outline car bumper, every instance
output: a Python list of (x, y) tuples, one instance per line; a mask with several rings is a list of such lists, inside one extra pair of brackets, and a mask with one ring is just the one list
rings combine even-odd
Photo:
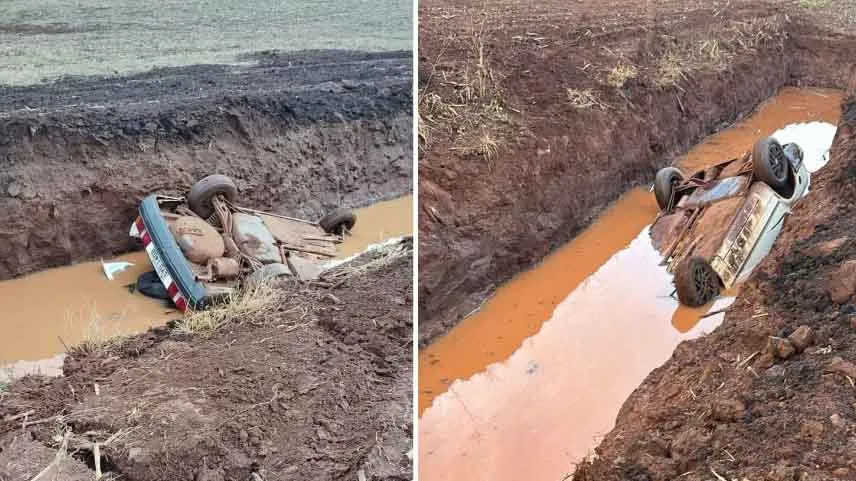
[(205, 286), (197, 280), (190, 266), (173, 237), (166, 221), (162, 215), (156, 196), (150, 195), (142, 201), (139, 208), (139, 216), (130, 228), (130, 235), (141, 240), (152, 264), (161, 281), (166, 288), (173, 302), (179, 310), (184, 311), (190, 308), (198, 308), (205, 307), (209, 302)]

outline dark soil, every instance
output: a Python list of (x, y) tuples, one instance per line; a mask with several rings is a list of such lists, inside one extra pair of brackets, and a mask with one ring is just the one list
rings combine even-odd
[[(57, 434), (69, 429), (76, 458), (94, 467), (92, 449), (80, 446), (87, 433), (100, 443), (117, 433), (122, 434), (102, 447), (102, 468), (127, 481), (162, 480), (233, 481), (264, 480), (411, 480), (412, 398), (412, 245), (410, 241), (403, 255), (366, 269), (331, 288), (285, 283), (280, 307), (257, 322), (239, 318), (212, 333), (191, 335), (160, 328), (115, 344), (87, 350), (73, 350), (65, 362), (63, 378), (25, 378), (12, 384), (0, 397), (0, 459), (15, 459), (14, 466), (0, 463), (0, 479), (28, 481), (34, 472), (10, 469), (46, 465), (45, 450), (57, 451)], [(3, 418), (32, 410), (27, 420), (50, 419), (22, 429), (22, 419), (4, 422)], [(363, 257), (340, 269), (348, 269), (378, 257)]]
[[(656, 169), (668, 164), (708, 134), (729, 125), (784, 86), (846, 87), (856, 43), (856, 30), (836, 6), (805, 8), (797, 2), (729, 1), (696, 2), (691, 0), (578, 2), (456, 2), (429, 0), (420, 2), (420, 152), (419, 289), (420, 341), (423, 345), (448, 330), (509, 278), (533, 265), (590, 223), (607, 205), (632, 186), (652, 181)], [(633, 65), (635, 74), (616, 78), (614, 68)]]
[[(838, 269), (856, 256), (856, 95), (851, 95), (842, 107), (843, 114), (829, 164), (812, 181), (811, 202), (798, 204), (770, 255), (745, 286), (720, 327), (708, 336), (681, 344), (668, 362), (650, 374), (622, 407), (613, 430), (597, 449), (598, 457), (578, 467), (574, 480), (710, 480), (715, 472), (723, 478), (778, 481), (852, 479), (856, 473), (853, 453), (856, 448), (856, 397), (854, 391), (856, 352), (856, 297), (852, 296), (856, 277)], [(812, 329), (811, 344), (784, 357), (768, 355), (768, 343), (776, 347), (801, 325)], [(851, 290), (834, 302), (831, 288)]]
[(67, 78), (51, 84), (22, 87), (0, 87), (0, 211), (4, 212), (0, 238), (0, 280), (46, 268), (126, 252), (132, 248), (127, 233), (139, 200), (152, 192), (184, 194), (193, 182), (213, 172), (233, 176), (240, 190), (240, 202), (251, 207), (313, 219), (338, 206), (356, 207), (409, 193), (412, 181), (411, 52), (373, 53), (319, 51), (284, 54), (266, 51), (247, 58), (245, 66), (205, 65), (160, 69), (132, 76)]

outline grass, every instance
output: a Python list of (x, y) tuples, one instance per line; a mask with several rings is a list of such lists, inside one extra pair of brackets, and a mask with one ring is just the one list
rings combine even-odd
[(608, 84), (616, 88), (623, 88), (627, 81), (635, 78), (638, 74), (638, 70), (634, 65), (625, 63), (620, 63), (611, 69), (607, 76), (607, 84)]
[(735, 56), (753, 52), (766, 47), (783, 47), (783, 35), (780, 24), (776, 18), (757, 18), (749, 21), (732, 21), (721, 30), (718, 37), (682, 43), (676, 43), (674, 38), (668, 38), (670, 46), (662, 55), (653, 74), (653, 80), (659, 87), (672, 87), (681, 89), (680, 84), (690, 78), (694, 72), (705, 70), (724, 70)]
[(248, 322), (252, 323), (263, 321), (282, 304), (282, 291), (274, 286), (272, 281), (255, 283), (235, 292), (223, 302), (204, 310), (190, 311), (177, 324), (176, 328), (181, 331), (192, 333), (211, 331), (215, 330), (228, 323), (235, 322)]
[(592, 89), (579, 89), (567, 88), (566, 93), (568, 101), (573, 108), (580, 109), (590, 109), (595, 108), (603, 110), (607, 109), (608, 105), (601, 101), (596, 91)]
[(830, 4), (830, 0), (800, 0), (799, 5), (800, 7), (805, 8), (811, 9), (816, 8), (822, 8), (827, 6)]
[[(450, 138), (452, 145), (451, 150), (483, 158), (491, 165), (490, 161), (500, 154), (505, 134), (512, 123), (510, 111), (505, 102), (501, 85), (502, 75), (496, 71), (490, 57), (488, 40), (492, 32), (487, 23), (487, 17), (474, 11), (469, 30), (449, 38), (432, 65), (432, 70), (419, 92), (418, 131), (420, 151), (425, 152), (430, 146), (434, 131), (443, 131), (437, 138)], [(437, 69), (445, 52), (449, 48), (459, 51), (453, 64)]]
[(87, 353), (96, 353), (113, 344), (123, 338), (119, 331), (118, 326), (124, 314), (120, 315), (118, 319), (112, 319), (113, 329), (109, 328), (108, 324), (109, 320), (103, 317), (98, 311), (97, 306), (93, 303), (89, 309), (88, 313), (81, 313), (76, 320), (68, 315), (68, 322), (72, 324), (76, 321), (83, 321), (83, 326), (82, 341), (74, 348)]

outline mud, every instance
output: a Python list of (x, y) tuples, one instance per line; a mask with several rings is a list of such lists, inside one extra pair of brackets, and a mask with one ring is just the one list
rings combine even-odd
[[(807, 480), (851, 479), (856, 469), (852, 458), (854, 413), (851, 365), (856, 359), (856, 321), (852, 299), (832, 301), (832, 287), (846, 287), (847, 277), (839, 274), (839, 267), (856, 255), (856, 246), (853, 242), (856, 163), (854, 109), (856, 98), (852, 96), (843, 104), (841, 121), (828, 165), (812, 179), (812, 202), (796, 206), (775, 247), (743, 289), (720, 327), (708, 336), (681, 344), (670, 360), (647, 377), (622, 407), (613, 430), (596, 450), (597, 456), (582, 464), (574, 475), (575, 480), (676, 479), (700, 480), (720, 476), (724, 479)], [(811, 329), (807, 347), (779, 357), (768, 356), (767, 344), (796, 331), (801, 324)]]
[(125, 253), (133, 249), (127, 235), (127, 220), (133, 217), (139, 199), (152, 192), (182, 194), (198, 179), (215, 171), (235, 178), (243, 205), (314, 220), (336, 206), (357, 207), (409, 193), (412, 176), (411, 61), (410, 52), (374, 53), (320, 51), (289, 54), (266, 53), (258, 63), (239, 66), (205, 65), (160, 69), (132, 76), (67, 78), (51, 84), (25, 87), (0, 87), (0, 207), (5, 215), (0, 235), (0, 280), (52, 267)]
[(734, 123), (783, 86), (846, 87), (852, 62), (847, 56), (856, 45), (852, 23), (839, 22), (833, 7), (804, 8), (797, 2), (715, 1), (528, 3), (498, 1), (493, 3), (432, 1), (420, 3), (420, 226), (420, 342), (424, 346), (459, 322), (508, 279), (528, 268), (581, 231), (619, 195), (652, 178), (657, 168), (671, 163), (706, 135)]
[[(103, 468), (110, 474), (129, 480), (245, 480), (255, 473), (265, 479), (410, 479), (411, 418), (412, 242), (395, 256), (376, 254), (356, 259), (349, 267), (365, 266), (336, 287), (325, 288), (285, 282), (281, 307), (258, 323), (237, 319), (209, 334), (192, 336), (161, 328), (95, 349), (74, 349), (64, 363), (64, 377), (52, 379), (28, 377), (11, 384), (0, 396), (0, 446), (20, 464), (44, 463), (44, 450), (18, 449), (11, 438), (28, 438), (56, 451), (56, 433), (69, 432), (69, 446), (79, 446), (88, 433), (101, 443), (118, 434), (101, 448)], [(76, 457), (92, 466), (92, 451), (81, 447)], [(3, 479), (30, 479), (11, 475), (8, 466), (0, 466)], [(30, 412), (13, 420), (6, 418)], [(26, 425), (40, 419), (50, 421)]]
[[(150, 328), (183, 317), (172, 304), (148, 298), (128, 287), (135, 285), (138, 275), (154, 269), (145, 252), (139, 251), (104, 261), (109, 262), (127, 261), (134, 265), (114, 275), (113, 281), (105, 277), (101, 261), (93, 261), (43, 271), (16, 279), (0, 282), (0, 305), (5, 306), (3, 323), (0, 327), (0, 382), (6, 377), (20, 377), (28, 372), (53, 373), (54, 355), (85, 342), (101, 342), (110, 338), (143, 332)], [(365, 251), (371, 245), (393, 238), (412, 234), (412, 196), (408, 196), (373, 204), (355, 211), (358, 221), (354, 228), (337, 249), (339, 260)], [(51, 302), (19, 302), (23, 299), (37, 299), (50, 295)], [(21, 363), (12, 361), (35, 361), (50, 358), (46, 363)], [(5, 364), (12, 364), (10, 376), (4, 376)]]

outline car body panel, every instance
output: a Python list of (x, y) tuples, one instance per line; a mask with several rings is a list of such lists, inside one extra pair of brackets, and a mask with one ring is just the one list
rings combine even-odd
[(737, 282), (744, 279), (761, 261), (771, 249), (780, 232), (784, 222), (784, 217), (788, 214), (795, 203), (807, 193), (810, 176), (804, 165), (800, 161), (794, 168), (795, 187), (791, 196), (787, 198), (782, 197), (766, 184), (758, 181), (752, 184), (746, 199), (731, 225), (720, 248), (710, 261), (711, 265), (720, 277), (725, 288), (730, 288)]

